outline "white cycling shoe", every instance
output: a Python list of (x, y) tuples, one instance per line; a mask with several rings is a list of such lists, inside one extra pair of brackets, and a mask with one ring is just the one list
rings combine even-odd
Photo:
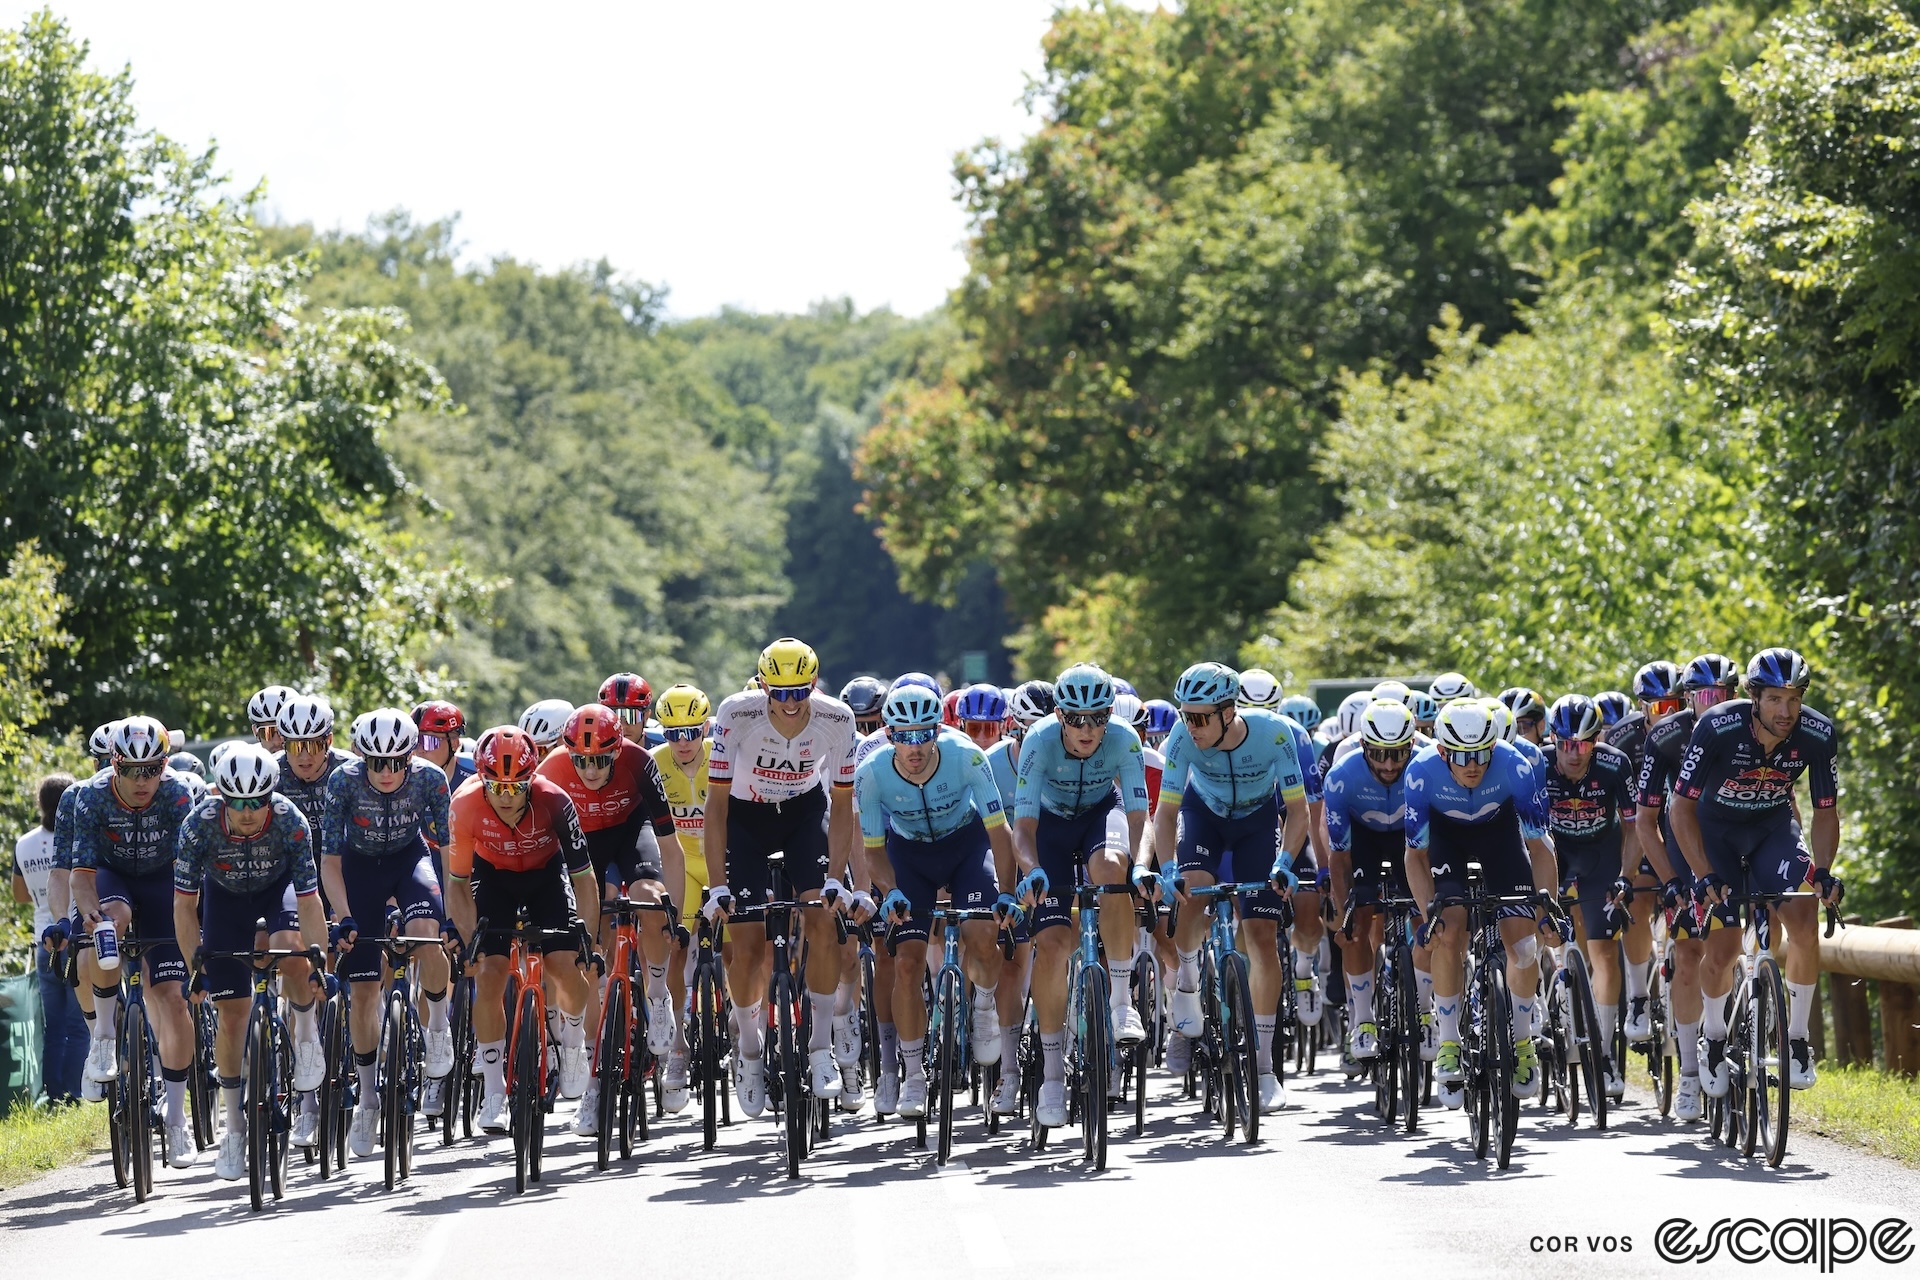
[(242, 1130), (229, 1130), (222, 1136), (216, 1157), (214, 1169), (217, 1178), (228, 1181), (237, 1181), (246, 1174), (245, 1149), (246, 1133)]
[(927, 1112), (928, 1090), (926, 1078), (920, 1073), (911, 1073), (900, 1088), (897, 1113), (904, 1118), (915, 1119), (925, 1116)]
[(302, 1105), (295, 1115), (292, 1124), (290, 1139), (290, 1145), (296, 1148), (312, 1148), (316, 1146), (318, 1127), (318, 1106)]
[(1694, 1123), (1701, 1118), (1703, 1111), (1701, 1083), (1698, 1077), (1682, 1075), (1678, 1080), (1674, 1096), (1672, 1113), (1675, 1120), (1681, 1123)]
[(1730, 1087), (1730, 1064), (1726, 1061), (1725, 1040), (1707, 1040), (1702, 1041), (1700, 1085), (1707, 1097), (1718, 1099), (1726, 1096)]
[(318, 1040), (305, 1040), (296, 1038), (294, 1042), (294, 1072), (293, 1089), (299, 1093), (306, 1093), (317, 1089), (325, 1079), (325, 1059), (322, 1047)]
[(1004, 1072), (993, 1095), (991, 1106), (995, 1114), (1006, 1116), (1016, 1115), (1020, 1107), (1020, 1080), (1017, 1072)]
[(437, 1117), (443, 1114), (446, 1090), (446, 1078), (430, 1078), (423, 1082), (421, 1094), (421, 1106), (422, 1114), (427, 1117)]
[(117, 1057), (117, 1045), (112, 1037), (92, 1039), (84, 1066), (85, 1079), (94, 1083), (103, 1084), (116, 1079), (119, 1073)]
[(900, 1082), (897, 1072), (889, 1072), (883, 1067), (876, 1085), (874, 1106), (877, 1117), (899, 1114)]
[(1191, 1066), (1191, 1038), (1177, 1031), (1169, 1032), (1164, 1055), (1164, 1064), (1169, 1073), (1178, 1076), (1184, 1076)]
[(504, 1090), (499, 1093), (484, 1093), (477, 1108), (476, 1123), (481, 1132), (491, 1134), (502, 1134), (508, 1132), (507, 1099)]
[(1379, 1049), (1377, 1027), (1373, 1021), (1361, 1022), (1354, 1027), (1350, 1040), (1351, 1057), (1357, 1061), (1376, 1058)]
[(590, 1077), (591, 1055), (586, 1045), (572, 1047), (562, 1046), (559, 1051), (559, 1080), (561, 1096), (570, 1100), (577, 1099), (582, 1095)]
[(590, 1079), (582, 1093), (572, 1125), (572, 1131), (576, 1136), (590, 1137), (597, 1136), (599, 1130), (598, 1119), (599, 1099), (601, 1083), (598, 1079)]
[(833, 1059), (831, 1047), (811, 1050), (809, 1054), (810, 1083), (814, 1097), (825, 1100), (838, 1099), (842, 1093), (839, 1068)]
[(663, 1085), (662, 1108), (670, 1114), (676, 1114), (685, 1109), (690, 1100), (688, 1059), (685, 1052), (675, 1049), (669, 1053)]
[(1649, 1001), (1647, 997), (1633, 997), (1630, 1001), (1624, 1027), (1626, 1038), (1629, 1044), (1638, 1045), (1645, 1044), (1651, 1037), (1652, 1031), (1649, 1013)]
[(833, 1018), (833, 1051), (836, 1062), (844, 1069), (856, 1067), (860, 1061), (863, 1045), (858, 1017), (850, 1016)]
[(650, 1052), (657, 1058), (669, 1053), (673, 1044), (675, 1027), (671, 997), (667, 992), (657, 996), (649, 996), (646, 1003), (647, 1011), (647, 1044)]
[(736, 1099), (744, 1117), (757, 1118), (764, 1112), (767, 1100), (766, 1071), (764, 1060), (743, 1057), (738, 1062), (735, 1081)]
[(1604, 1067), (1605, 1089), (1608, 1097), (1616, 1102), (1624, 1099), (1625, 1089), (1625, 1080), (1623, 1074), (1609, 1061)]
[(425, 1075), (431, 1079), (442, 1079), (452, 1070), (454, 1057), (453, 1046), (450, 1027), (435, 1028), (429, 1027), (425, 1032)]
[(1120, 1044), (1136, 1044), (1146, 1041), (1146, 1030), (1139, 1014), (1130, 1001), (1111, 1006), (1116, 1042)]
[(1067, 1113), (1064, 1081), (1043, 1081), (1036, 1102), (1035, 1115), (1037, 1123), (1044, 1128), (1061, 1128), (1067, 1123)]
[(1295, 979), (1294, 1003), (1296, 1013), (1302, 1025), (1313, 1026), (1318, 1024), (1324, 1012), (1324, 1000), (1319, 977)]
[(1259, 1103), (1262, 1114), (1272, 1113), (1284, 1108), (1286, 1100), (1285, 1091), (1274, 1073), (1268, 1072), (1260, 1075), (1258, 1080)]
[(374, 1150), (378, 1128), (378, 1113), (375, 1106), (358, 1106), (353, 1112), (349, 1132), (349, 1151), (357, 1158), (368, 1158)]
[(1198, 1038), (1204, 1031), (1204, 1013), (1200, 995), (1197, 990), (1187, 991), (1176, 988), (1172, 995), (1171, 1010), (1173, 1029), (1183, 1035), (1192, 1038)]
[(837, 1105), (841, 1112), (849, 1114), (857, 1113), (863, 1109), (865, 1101), (862, 1079), (858, 1064), (844, 1065), (836, 1063), (841, 1083), (841, 1091)]
[(192, 1167), (198, 1160), (198, 1147), (189, 1124), (183, 1119), (179, 1125), (167, 1125), (166, 1136), (167, 1163), (173, 1168), (182, 1169)]
[(1002, 1053), (1002, 1037), (997, 1008), (991, 1000), (984, 1004), (976, 1002), (972, 1010), (972, 1050), (974, 1061), (984, 1067), (1001, 1061)]
[(1817, 1072), (1811, 1054), (1808, 1040), (1803, 1038), (1790, 1039), (1790, 1085), (1793, 1090), (1803, 1090), (1811, 1088), (1817, 1082)]

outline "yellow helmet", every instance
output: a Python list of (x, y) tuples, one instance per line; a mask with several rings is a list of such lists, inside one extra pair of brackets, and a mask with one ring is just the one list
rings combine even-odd
[(704, 725), (712, 712), (708, 697), (699, 689), (689, 684), (675, 684), (659, 695), (654, 708), (656, 717), (663, 728), (688, 728)]
[(819, 663), (815, 651), (802, 641), (787, 636), (775, 641), (763, 650), (758, 663), (758, 674), (768, 687), (793, 688), (811, 685), (818, 675)]

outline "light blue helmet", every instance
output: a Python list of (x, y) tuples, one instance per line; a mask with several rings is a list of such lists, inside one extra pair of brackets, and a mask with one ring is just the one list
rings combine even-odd
[(1241, 686), (1238, 675), (1232, 668), (1216, 662), (1202, 662), (1189, 667), (1176, 681), (1174, 701), (1178, 704), (1221, 705), (1235, 703)]
[(882, 720), (888, 727), (898, 729), (915, 729), (938, 728), (942, 717), (942, 702), (939, 696), (915, 684), (898, 686), (889, 693), (882, 707)]
[(1308, 696), (1298, 694), (1285, 697), (1278, 706), (1279, 713), (1294, 719), (1304, 729), (1311, 731), (1322, 721), (1323, 715), (1317, 703)]
[(1058, 710), (1063, 713), (1081, 713), (1111, 710), (1117, 693), (1113, 679), (1103, 669), (1091, 664), (1081, 663), (1070, 667), (1059, 676), (1055, 683), (1054, 692)]

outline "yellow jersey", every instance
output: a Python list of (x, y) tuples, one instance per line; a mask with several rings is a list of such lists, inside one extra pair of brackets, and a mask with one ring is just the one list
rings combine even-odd
[(708, 794), (708, 762), (712, 740), (702, 738), (697, 768), (691, 772), (682, 769), (674, 757), (671, 743), (662, 743), (650, 752), (661, 775), (667, 801), (675, 822), (685, 856), (686, 883), (682, 918), (689, 928), (698, 914), (705, 890), (710, 886), (703, 848), (704, 812)]

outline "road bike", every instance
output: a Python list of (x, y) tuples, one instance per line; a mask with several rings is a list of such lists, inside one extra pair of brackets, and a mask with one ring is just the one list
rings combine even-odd
[(1186, 897), (1206, 903), (1211, 922), (1201, 950), (1200, 964), (1205, 1022), (1202, 1034), (1192, 1045), (1193, 1070), (1202, 1087), (1203, 1108), (1220, 1122), (1225, 1140), (1231, 1142), (1237, 1129), (1244, 1133), (1247, 1145), (1259, 1141), (1258, 1046), (1246, 957), (1236, 949), (1234, 930), (1238, 899), (1270, 888), (1265, 881), (1185, 887)]
[(596, 1164), (601, 1170), (608, 1169), (616, 1135), (621, 1160), (631, 1159), (635, 1142), (647, 1139), (647, 1081), (655, 1075), (658, 1068), (647, 1042), (648, 1015), (644, 998), (636, 998), (636, 989), (644, 993), (643, 963), (638, 934), (638, 918), (647, 913), (661, 913), (669, 932), (677, 931), (678, 912), (670, 898), (658, 903), (641, 903), (622, 897), (600, 903), (600, 918), (612, 928), (612, 955), (594, 958), (606, 971), (601, 1024), (595, 1046), (593, 1073), (598, 1082)]

